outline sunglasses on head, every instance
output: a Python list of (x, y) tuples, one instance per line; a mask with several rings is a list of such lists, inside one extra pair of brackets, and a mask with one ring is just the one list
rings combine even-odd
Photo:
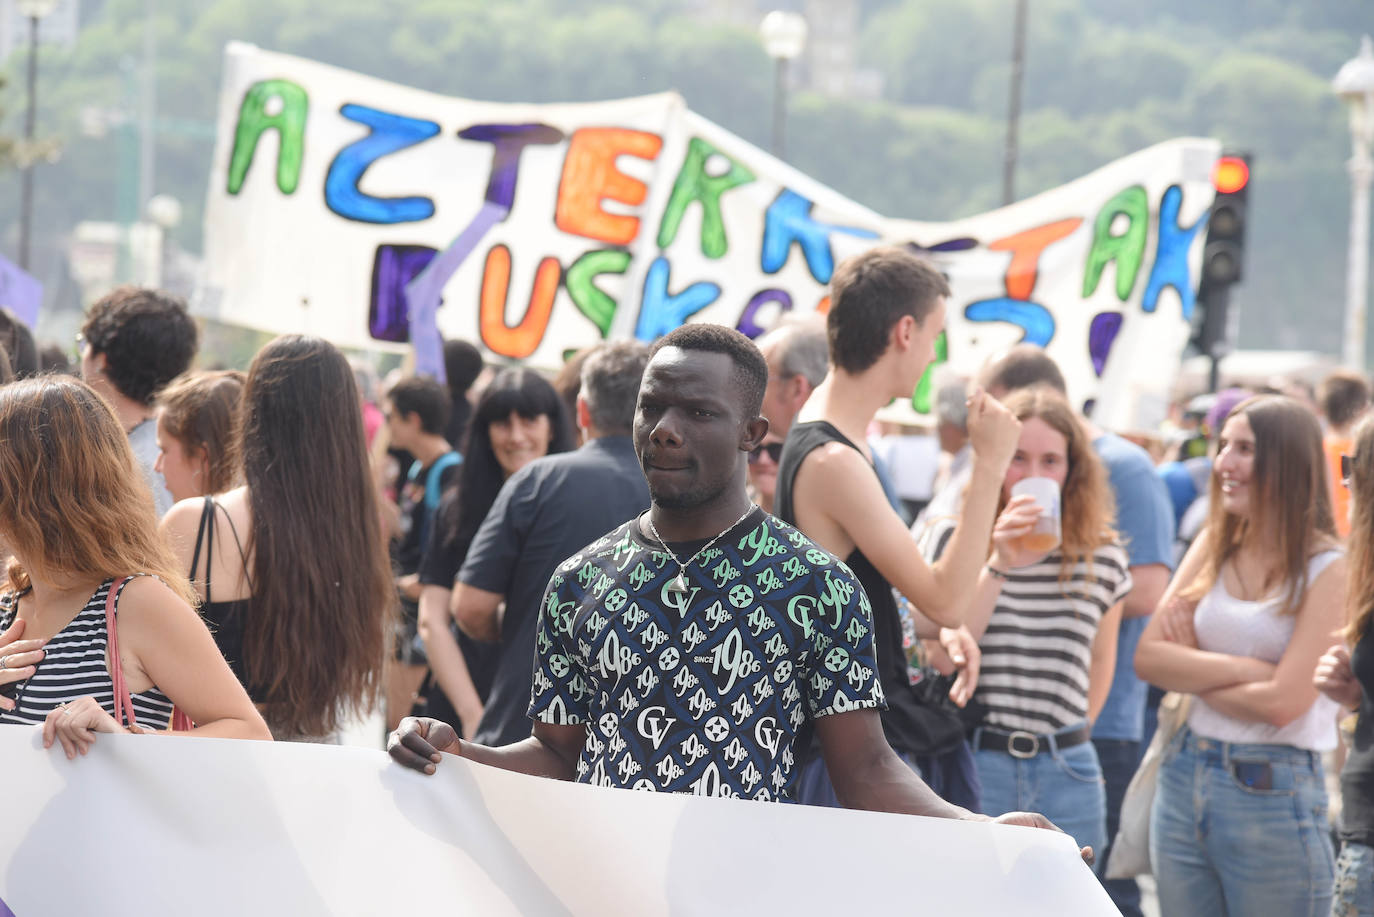
[(781, 453), (783, 449), (783, 443), (778, 442), (759, 445), (749, 453), (748, 461), (752, 464), (759, 461), (762, 455), (766, 453), (774, 464), (779, 462)]

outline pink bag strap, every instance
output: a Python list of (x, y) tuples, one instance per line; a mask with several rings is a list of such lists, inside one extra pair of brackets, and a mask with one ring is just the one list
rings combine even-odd
[[(118, 640), (116, 621), (116, 600), (121, 587), (129, 577), (118, 577), (111, 583), (105, 605), (105, 613), (110, 673), (113, 685), (116, 723), (125, 725), (132, 730), (137, 728), (134, 706), (124, 678)], [(194, 727), (188, 715), (174, 706), (169, 725), (173, 731), (188, 731)]]
[(127, 578), (120, 577), (113, 580), (108, 592), (105, 607), (105, 619), (106, 623), (110, 673), (113, 685), (116, 723), (132, 729), (136, 728), (136, 719), (132, 699), (125, 683), (119, 646), (116, 622), (116, 602), (119, 589)]

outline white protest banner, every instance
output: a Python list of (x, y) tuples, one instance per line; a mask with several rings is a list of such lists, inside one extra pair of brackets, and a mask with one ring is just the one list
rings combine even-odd
[[(687, 320), (724, 323), (755, 337), (785, 313), (827, 308), (826, 286), (838, 261), (882, 241), (910, 244), (936, 259), (952, 280), (948, 359), (971, 372), (992, 352), (1023, 338), (1046, 346), (1064, 368), (1076, 403), (1096, 398), (1099, 417), (1121, 425), (1162, 403), (1187, 337), (1217, 144), (1206, 140), (1170, 140), (1056, 190), (976, 218), (944, 224), (889, 220), (838, 194), (694, 113), (674, 93), (590, 104), (532, 105), (483, 103), (437, 95), (233, 42), (226, 48), (217, 143), (206, 207), (206, 274), (198, 302), (202, 314), (271, 331), (312, 333), (353, 348), (414, 344), (422, 367), (437, 360), (438, 333), (478, 342), (492, 356), (556, 368), (565, 353), (608, 337), (655, 338)], [(914, 409), (929, 409), (923, 392)]]
[(118, 915), (365, 915), (428, 911), (457, 915), (595, 915), (892, 913), (894, 909), (967, 915), (1109, 915), (1116, 911), (1068, 837), (1039, 829), (600, 788), (518, 775), (447, 757), (433, 778), (405, 770), (378, 751), (313, 745), (157, 736), (100, 736), (89, 756), (70, 762), (57, 750), (42, 750), (37, 727), (0, 727), (0, 752), (8, 785), (0, 831), (0, 900), (18, 917), (83, 914)]
[(226, 320), (270, 330), (312, 332), (347, 347), (408, 340), (406, 285), (427, 268), (426, 284), (411, 294), (444, 295), (436, 319), (443, 334), (478, 341), (494, 355), (554, 367), (567, 349), (588, 345), (608, 335), (654, 338), (691, 317), (736, 325), (767, 308), (816, 308), (836, 256), (827, 238), (835, 232), (873, 241), (878, 217), (694, 115), (674, 93), (591, 105), (504, 105), (442, 97), (241, 44), (226, 48), (219, 131), (206, 214), (207, 308)]
[[(915, 243), (949, 276), (952, 290), (946, 337), (948, 361), (966, 373), (974, 373), (989, 358), (1024, 340), (1044, 347), (1064, 372), (1072, 401), (1081, 406), (1094, 399), (1094, 419), (1110, 428), (1153, 427), (1165, 417), (1166, 399), (1188, 337), (1195, 301), (1207, 214), (1214, 196), (1210, 172), (1221, 149), (1216, 141), (1181, 139), (1163, 143), (1116, 161), (1080, 179), (1005, 208), (948, 224), (888, 220), (883, 235), (890, 242)], [(927, 411), (926, 393), (918, 391), (916, 410)]]

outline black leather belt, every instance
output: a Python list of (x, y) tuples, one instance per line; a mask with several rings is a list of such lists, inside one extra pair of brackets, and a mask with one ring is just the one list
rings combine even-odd
[(1090, 727), (1084, 726), (1072, 731), (1053, 735), (1037, 735), (1026, 731), (1000, 732), (985, 728), (978, 731), (977, 750), (993, 750), (1007, 753), (1017, 758), (1031, 758), (1056, 748), (1061, 749), (1071, 748), (1089, 741), (1091, 734)]

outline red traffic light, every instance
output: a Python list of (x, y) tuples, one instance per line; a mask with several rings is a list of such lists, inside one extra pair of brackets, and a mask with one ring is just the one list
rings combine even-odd
[(1214, 167), (1212, 178), (1217, 193), (1228, 194), (1235, 193), (1245, 188), (1248, 183), (1250, 171), (1248, 165), (1243, 158), (1233, 156), (1223, 156), (1218, 159)]

